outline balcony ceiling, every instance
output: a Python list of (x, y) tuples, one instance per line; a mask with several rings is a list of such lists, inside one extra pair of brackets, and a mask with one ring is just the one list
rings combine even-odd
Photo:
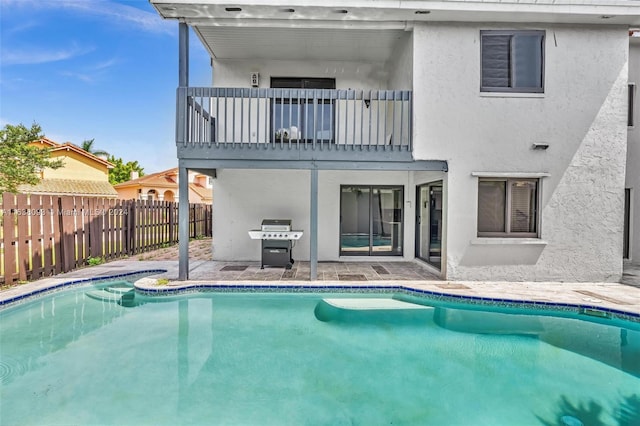
[(339, 29), (263, 28), (233, 27), (229, 28), (200, 26), (195, 28), (202, 41), (213, 56), (220, 59), (239, 59), (243, 58), (266, 59), (299, 60), (315, 59), (320, 60), (337, 60), (384, 61), (390, 57), (397, 40), (407, 33), (402, 30), (394, 30), (382, 31), (370, 29), (359, 29), (355, 30)]
[(399, 38), (417, 22), (438, 22), (447, 21), (470, 22), (527, 22), (640, 26), (640, 1), (620, 0), (407, 0), (340, 0), (291, 0), (287, 2), (275, 0), (237, 0), (233, 3), (217, 0), (149, 0), (163, 18), (182, 20), (194, 28), (205, 46), (215, 58), (253, 58), (349, 60), (385, 60), (389, 58)]

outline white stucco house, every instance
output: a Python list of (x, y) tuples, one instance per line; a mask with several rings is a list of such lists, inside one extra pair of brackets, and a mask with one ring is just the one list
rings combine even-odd
[[(315, 279), (317, 261), (398, 259), (422, 262), (443, 278), (452, 280), (619, 281), (624, 259), (640, 261), (639, 187), (640, 129), (628, 124), (630, 74), (640, 83), (640, 45), (629, 41), (629, 29), (640, 26), (640, 8), (636, 2), (619, 0), (360, 1), (251, 0), (149, 0), (163, 18), (178, 20), (180, 37), (176, 140), (180, 174), (192, 170), (214, 176), (213, 254), (216, 260), (260, 260), (260, 245), (246, 235), (265, 218), (286, 218), (305, 233), (296, 245), (296, 260), (311, 260), (311, 279)], [(212, 87), (189, 87), (188, 74), (190, 28), (211, 55)], [(180, 277), (188, 278), (187, 244), (181, 237)], [(625, 222), (625, 198), (630, 218)]]

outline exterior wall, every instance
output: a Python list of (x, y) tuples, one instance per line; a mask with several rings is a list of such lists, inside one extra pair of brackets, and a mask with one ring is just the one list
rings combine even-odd
[(65, 165), (58, 169), (45, 169), (43, 172), (43, 179), (72, 179), (98, 181), (108, 181), (108, 170), (106, 166), (97, 163), (90, 159), (72, 151), (68, 151), (62, 152), (59, 151), (51, 153), (51, 159), (62, 159)]
[(386, 84), (388, 73), (382, 62), (315, 61), (301, 61), (267, 60), (255, 59), (257, 60), (213, 60), (213, 87), (250, 87), (250, 73), (260, 72), (260, 87), (265, 88), (270, 87), (270, 77), (301, 77), (336, 78), (336, 89), (386, 89)]
[[(466, 280), (508, 280), (617, 281), (622, 274), (622, 218), (626, 147), (626, 95), (628, 52), (628, 33), (625, 27), (587, 27), (542, 25), (440, 24), (423, 24), (414, 28), (414, 154), (416, 159), (439, 159), (448, 161), (447, 192), (448, 202), (447, 225), (447, 278)], [(477, 238), (477, 179), (471, 172), (546, 172), (550, 175), (542, 179), (540, 240)], [(480, 90), (480, 29), (546, 29), (545, 58), (545, 93), (541, 95), (481, 95)], [(530, 149), (534, 142), (545, 142), (551, 146), (545, 152)]]
[(387, 63), (389, 69), (388, 88), (396, 90), (412, 90), (413, 86), (413, 33), (409, 32), (402, 39), (398, 40), (393, 56)]
[[(305, 235), (296, 243), (293, 253), (296, 260), (309, 260), (309, 207), (310, 173), (305, 170), (243, 170), (225, 169), (219, 171), (213, 185), (217, 206), (213, 211), (213, 237), (215, 241), (213, 256), (215, 260), (260, 260), (260, 242), (248, 238), (247, 230), (259, 228), (262, 220), (266, 218), (281, 218), (292, 219), (294, 229), (305, 231)], [(340, 209), (340, 185), (402, 185), (404, 189), (404, 256), (384, 256), (388, 260), (406, 260), (414, 258), (415, 187), (414, 174), (409, 172), (337, 171), (319, 171), (319, 223), (318, 254), (319, 260), (328, 261), (354, 257), (339, 257)], [(438, 179), (439, 174), (422, 173), (418, 180), (434, 181)], [(360, 260), (380, 259), (380, 257), (358, 256)]]
[(640, 103), (637, 98), (640, 93), (638, 90), (640, 86), (640, 40), (633, 39), (630, 47), (629, 70), (629, 83), (636, 83), (635, 116), (635, 126), (628, 130), (627, 164), (626, 173), (626, 188), (631, 188), (631, 212), (632, 216), (630, 230), (630, 260), (636, 264), (640, 264), (640, 158), (640, 114), (638, 110), (640, 107)]
[(125, 188), (115, 188), (118, 193), (118, 198), (121, 199), (125, 200), (132, 199), (137, 199), (139, 198), (138, 189), (137, 187), (129, 187)]
[[(252, 60), (215, 60), (213, 66), (213, 81), (215, 87), (249, 87), (251, 73), (258, 72), (260, 76), (259, 87), (266, 88), (270, 87), (272, 77), (299, 77), (332, 78), (336, 80), (336, 89), (352, 89), (357, 91), (364, 90), (357, 95), (367, 97), (369, 90), (400, 89), (387, 86), (390, 70), (398, 76), (393, 80), (404, 79), (403, 87), (410, 86), (410, 78), (405, 75), (407, 71), (395, 71), (410, 58), (411, 50), (407, 47), (410, 36), (399, 41), (400, 51), (404, 52), (402, 63), (388, 66), (382, 62), (320, 61)], [(281, 127), (278, 123), (273, 123), (270, 115), (271, 101), (267, 99), (237, 100), (229, 98), (212, 101), (211, 109), (218, 118), (217, 136), (219, 140), (241, 142), (245, 143), (269, 140), (271, 134)], [(389, 123), (388, 133), (392, 127), (391, 118), (393, 103), (375, 100), (365, 107), (362, 100), (335, 100), (336, 127), (333, 135), (337, 144), (357, 143), (362, 140), (383, 145), (389, 140), (390, 134), (384, 134), (384, 130), (377, 128), (375, 119), (386, 115)], [(399, 111), (396, 116), (395, 129), (400, 133), (401, 120)], [(402, 136), (403, 142), (408, 142), (408, 127)], [(369, 123), (371, 119), (375, 120), (370, 133)], [(358, 124), (345, 126), (346, 122)], [(244, 123), (239, 119), (244, 116)], [(402, 124), (407, 128), (407, 121)], [(361, 120), (364, 124), (361, 130)]]
[[(247, 232), (252, 229), (259, 229), (263, 219), (274, 219), (281, 218), (292, 219), (294, 229), (309, 230), (309, 197), (310, 179), (308, 171), (295, 170), (287, 171), (265, 170), (224, 169), (217, 171), (217, 177), (213, 181), (213, 189), (216, 200), (216, 206), (213, 210), (213, 260), (260, 260), (261, 241), (250, 240)], [(293, 250), (295, 260), (309, 259), (309, 237), (307, 232)]]

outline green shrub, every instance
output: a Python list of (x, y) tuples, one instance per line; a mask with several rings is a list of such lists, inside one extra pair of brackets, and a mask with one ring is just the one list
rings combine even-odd
[(99, 265), (103, 263), (104, 261), (105, 260), (101, 257), (89, 257), (87, 260), (88, 265), (93, 266)]

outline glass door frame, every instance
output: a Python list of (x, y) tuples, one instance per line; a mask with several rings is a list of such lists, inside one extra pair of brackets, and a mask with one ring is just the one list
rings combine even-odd
[[(340, 184), (339, 218), (338, 252), (340, 256), (404, 256), (404, 224), (405, 226), (404, 215), (405, 211), (404, 204), (404, 185), (368, 185), (356, 184), (352, 185), (344, 184)], [(399, 252), (375, 252), (373, 249), (374, 246), (373, 241), (374, 236), (373, 229), (374, 220), (373, 215), (373, 195), (375, 189), (392, 189), (400, 191), (400, 203), (401, 209), (400, 220), (400, 232), (401, 240), (399, 244)], [(343, 223), (342, 211), (343, 207), (343, 201), (342, 196), (344, 188), (367, 188), (369, 196), (369, 223), (368, 225), (369, 247), (367, 252), (358, 252), (342, 251)]]
[[(312, 143), (315, 138), (316, 143), (325, 143), (336, 144), (336, 106), (335, 99), (330, 94), (328, 98), (313, 99), (309, 101), (306, 97), (301, 98), (295, 97), (274, 96), (270, 103), (270, 121), (272, 125), (270, 143), (285, 142), (276, 138), (277, 126), (283, 125), (284, 119), (282, 115), (285, 110), (289, 111), (293, 109), (293, 105), (297, 105), (297, 110), (300, 134), (298, 138), (293, 140), (302, 143)], [(271, 77), (270, 88), (297, 90), (336, 90), (336, 78)], [(323, 115), (325, 105), (330, 105), (329, 127), (330, 139), (318, 139), (313, 137), (308, 138), (309, 113), (311, 109), (313, 121), (311, 128), (317, 129), (318, 112)], [(279, 107), (281, 118), (280, 123), (275, 119)], [(324, 115), (321, 122), (324, 127)], [(290, 118), (293, 113), (289, 112)]]
[(624, 207), (624, 215), (623, 238), (623, 259), (627, 260), (630, 259), (631, 253), (631, 188), (625, 188)]
[[(441, 196), (443, 196), (443, 180), (434, 181), (422, 184), (416, 186), (415, 225), (415, 257), (436, 268), (441, 271), (443, 258), (442, 247), (442, 232), (440, 238), (440, 264), (435, 264), (429, 259), (431, 249), (430, 245), (431, 239), (431, 204), (432, 200), (431, 195), (431, 187), (439, 187), (441, 190)], [(421, 228), (422, 222), (425, 218), (421, 216), (422, 207), (422, 203), (426, 201), (429, 204), (427, 219), (429, 223), (427, 224), (428, 236), (427, 240), (428, 242), (426, 247), (422, 247)], [(427, 190), (427, 198), (425, 201), (421, 196), (421, 192), (425, 187)], [(427, 254), (426, 257), (420, 255), (426, 250)], [(439, 219), (443, 222), (443, 216)]]

